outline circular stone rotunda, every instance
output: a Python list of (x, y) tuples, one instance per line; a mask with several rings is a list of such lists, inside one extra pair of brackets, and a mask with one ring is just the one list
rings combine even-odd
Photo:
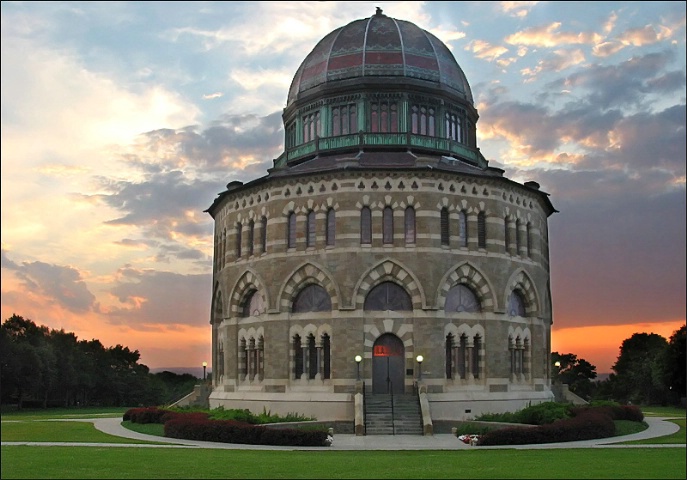
[(356, 20), (329, 33), (318, 43), (296, 71), (283, 112), (285, 147), (266, 175), (246, 183), (231, 181), (206, 211), (214, 220), (214, 253), (211, 315), (213, 368), (210, 406), (282, 414), (294, 413), (347, 426), (358, 434), (428, 433), (445, 431), (451, 423), (481, 414), (511, 411), (552, 399), (550, 361), (552, 316), (547, 220), (556, 209), (535, 181), (519, 183), (505, 177), (502, 169), (490, 167), (475, 143), (478, 115), (467, 78), (444, 42), (412, 23), (388, 17), (379, 8), (372, 17)]

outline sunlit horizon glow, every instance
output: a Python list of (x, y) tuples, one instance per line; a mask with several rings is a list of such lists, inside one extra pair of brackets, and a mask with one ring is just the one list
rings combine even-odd
[(685, 322), (685, 217), (685, 123), (686, 101), (685, 2), (641, 2), (543, 2), (202, 2), (59, 2), (1, 2), (1, 201), (2, 223), (1, 320), (16, 314), (52, 328), (73, 332), (81, 340), (99, 339), (105, 346), (123, 345), (141, 353), (141, 362), (153, 368), (211, 365), (210, 310), (213, 242), (212, 219), (204, 212), (231, 180), (249, 181), (264, 176), (284, 146), (282, 115), (290, 83), (302, 60), (327, 33), (349, 22), (373, 15), (377, 6), (396, 19), (410, 21), (444, 40), (468, 78), (479, 114), (478, 147), (492, 167), (503, 168), (505, 176), (519, 182), (536, 180), (558, 211), (549, 218), (550, 262), (554, 319), (552, 338), (554, 352), (573, 353), (597, 366), (597, 373), (609, 372), (623, 340), (638, 332), (657, 333), (667, 338)]

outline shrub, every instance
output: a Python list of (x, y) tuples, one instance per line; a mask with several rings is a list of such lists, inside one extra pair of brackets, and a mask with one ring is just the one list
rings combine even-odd
[(208, 419), (198, 420), (181, 415), (167, 421), (164, 426), (165, 437), (205, 441), (242, 444), (294, 446), (328, 446), (328, 432), (321, 430), (271, 429), (261, 426), (233, 420), (216, 420)]
[(167, 413), (167, 410), (156, 407), (143, 407), (141, 408), (132, 408), (126, 411), (123, 416), (123, 420), (141, 424), (156, 423), (163, 423), (161, 419), (163, 415)]
[(555, 402), (545, 402), (534, 405), (531, 405), (523, 409), (516, 412), (509, 412), (497, 414), (484, 414), (475, 418), (475, 420), (511, 423), (518, 423), (534, 425), (541, 425), (548, 424), (560, 419), (569, 418), (572, 416), (571, 409), (571, 405)]
[(571, 410), (574, 417), (557, 420), (552, 423), (530, 428), (516, 427), (510, 427), (492, 431), (480, 436), (479, 445), (503, 445), (534, 444), (575, 441), (612, 437), (615, 433), (615, 426), (612, 418), (608, 413), (605, 407), (592, 407)]

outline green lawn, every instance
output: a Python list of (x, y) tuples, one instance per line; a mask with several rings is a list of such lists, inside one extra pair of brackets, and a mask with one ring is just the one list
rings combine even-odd
[(86, 478), (90, 479), (123, 478), (149, 479), (156, 478), (202, 479), (207, 478), (239, 479), (258, 478), (297, 478), (320, 479), (343, 478), (413, 478), (499, 478), (584, 479), (588, 478), (629, 479), (685, 479), (685, 450), (681, 448), (624, 449), (488, 450), (430, 451), (371, 451), (353, 452), (331, 451), (277, 451), (212, 449), (54, 447), (3, 446), (0, 452), (2, 456), (2, 478)]
[[(685, 449), (680, 447), (658, 448), (584, 448), (528, 450), (516, 449), (471, 449), (451, 451), (334, 451), (325, 449), (310, 451), (205, 449), (164, 447), (158, 448), (123, 447), (12, 446), (2, 445), (1, 478), (90, 478), (95, 479), (118, 478), (226, 478), (380, 478), (499, 478), (584, 479), (588, 478), (629, 479), (637, 478), (684, 479), (686, 475)], [(48, 418), (68, 418), (76, 412), (51, 410), (42, 412), (2, 413), (2, 441), (44, 441), (108, 443), (135, 443), (135, 441), (111, 436), (98, 431), (88, 422), (47, 421)], [(682, 418), (673, 421), (681, 427), (678, 434), (640, 442), (644, 444), (669, 443), (685, 444), (685, 418), (682, 410)], [(88, 411), (83, 417), (120, 416), (123, 412), (101, 410)], [(661, 411), (658, 416), (680, 416), (678, 410), (671, 415)]]

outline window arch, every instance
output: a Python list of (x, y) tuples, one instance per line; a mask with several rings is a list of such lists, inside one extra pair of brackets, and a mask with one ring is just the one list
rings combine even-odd
[(363, 309), (367, 311), (385, 311), (389, 310), (396, 311), (413, 311), (412, 300), (404, 288), (391, 281), (387, 281), (381, 283), (370, 290), (365, 299)]
[(361, 228), (360, 232), (361, 238), (361, 244), (371, 244), (372, 237), (371, 230), (371, 211), (369, 207), (366, 206), (361, 209)]
[(487, 235), (486, 228), (486, 214), (483, 212), (479, 212), (477, 218), (478, 242), (478, 248), (487, 248), (486, 239)]
[(388, 206), (383, 209), (383, 244), (393, 244), (393, 212), (392, 207)]
[(303, 338), (300, 334), (295, 334), (292, 338), (293, 373), (294, 379), (306, 379), (310, 380), (315, 379), (322, 380), (331, 378), (331, 340), (329, 334), (325, 333), (320, 336), (319, 341), (312, 332)]
[(333, 208), (329, 208), (327, 212), (326, 219), (326, 246), (335, 246), (336, 228), (336, 220), (335, 211)]
[(457, 337), (450, 333), (446, 336), (445, 351), (445, 367), (446, 377), (450, 379), (480, 379), (481, 361), (480, 351), (482, 347), (482, 339), (480, 335), (475, 335), (469, 338), (465, 333)]
[(256, 290), (254, 290), (247, 296), (243, 305), (242, 310), (242, 317), (247, 317), (256, 316), (262, 314), (265, 310), (263, 298), (261, 294)]
[(524, 297), (522, 295), (518, 290), (513, 290), (510, 295), (508, 301), (508, 314), (511, 316), (526, 316), (526, 313)]
[(527, 256), (531, 258), (531, 224), (529, 221), (526, 225), (526, 248)]
[(331, 311), (331, 300), (329, 294), (322, 286), (315, 284), (311, 284), (302, 289), (297, 295), (293, 301), (292, 310), (293, 313), (298, 313), (324, 311)]
[(405, 210), (404, 226), (405, 232), (405, 244), (416, 244), (416, 219), (415, 210), (413, 206), (408, 206)]
[(459, 228), (459, 245), (462, 247), (468, 247), (468, 231), (467, 216), (466, 212), (463, 210), (459, 212), (458, 220)]
[(249, 230), (248, 234), (249, 234), (248, 242), (249, 256), (252, 256), (254, 253), (254, 238), (255, 224), (254, 220), (250, 220), (249, 225)]
[(474, 291), (469, 287), (463, 284), (457, 284), (450, 289), (447, 293), (444, 310), (448, 313), (455, 312), (468, 312), (472, 313), (481, 311), (481, 305)]
[(288, 216), (287, 225), (287, 248), (294, 248), (296, 244), (296, 216), (295, 212), (290, 212)]
[(316, 215), (314, 211), (310, 210), (307, 215), (306, 222), (306, 247), (315, 247), (316, 231)]
[(239, 222), (236, 227), (237, 231), (236, 238), (236, 242), (235, 249), (237, 258), (240, 258), (242, 255), (242, 226)]
[(440, 226), (441, 244), (449, 246), (450, 241), (450, 235), (449, 216), (449, 212), (447, 207), (442, 207), (440, 214)]
[(263, 216), (261, 220), (262, 227), (261, 232), (261, 253), (265, 253), (266, 252), (267, 242), (267, 217)]

